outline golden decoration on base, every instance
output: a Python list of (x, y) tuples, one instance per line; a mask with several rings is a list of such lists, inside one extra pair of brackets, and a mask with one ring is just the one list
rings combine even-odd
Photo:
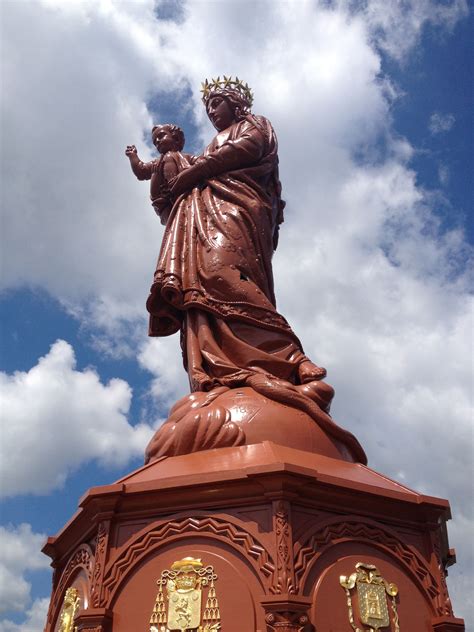
[[(219, 606), (214, 583), (218, 579), (211, 565), (204, 567), (200, 559), (187, 557), (173, 563), (170, 569), (166, 569), (161, 572), (161, 577), (156, 581), (159, 588), (150, 620), (149, 632), (186, 632), (191, 629), (200, 632), (216, 632), (221, 630)], [(202, 592), (204, 587), (208, 587), (208, 591), (204, 609), (202, 609)], [(163, 590), (166, 586), (166, 597)]]
[(60, 615), (58, 632), (73, 632), (74, 628), (74, 620), (80, 605), (79, 591), (75, 588), (70, 587), (66, 590)]
[[(395, 598), (399, 591), (395, 584), (387, 582), (380, 574), (376, 566), (360, 562), (356, 564), (356, 571), (349, 576), (340, 576), (340, 584), (345, 589), (350, 623), (355, 632), (375, 632), (381, 628), (386, 628), (390, 626), (390, 619), (386, 594), (391, 598), (392, 620), (394, 627), (394, 632), (400, 632), (399, 622)], [(370, 627), (367, 629), (362, 629), (355, 625), (351, 591), (356, 588), (358, 599), (358, 607), (362, 623)]]

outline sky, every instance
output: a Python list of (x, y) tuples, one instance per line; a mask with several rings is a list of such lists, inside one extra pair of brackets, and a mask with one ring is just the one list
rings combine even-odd
[(421, 492), (450, 499), (454, 519), (448, 523), (451, 547), (456, 547), (458, 563), (449, 570), (448, 585), (456, 613), (474, 630), (473, 581), (472, 283), (470, 274), (474, 236), (472, 171), (473, 87), (473, 16), (466, 0), (203, 1), (5, 0), (0, 3), (2, 36), (1, 173), (2, 229), (1, 268), (0, 451), (1, 491), (0, 632), (40, 632), (43, 628), (51, 583), (49, 560), (39, 552), (47, 536), (55, 534), (76, 510), (78, 499), (90, 486), (110, 483), (141, 465), (146, 444), (174, 402), (188, 391), (177, 338), (147, 339), (146, 299), (163, 230), (148, 201), (148, 185), (133, 178), (124, 149), (134, 143), (145, 161), (153, 157), (150, 132), (153, 123), (172, 122), (184, 127), (187, 151), (199, 154), (214, 135), (198, 93), (204, 78), (235, 74), (250, 84), (255, 96), (253, 111), (269, 118), (277, 132), (286, 217), (273, 263), (278, 305), (303, 343), (307, 355), (328, 370), (327, 381), (337, 389), (332, 417), (357, 436), (368, 454), (369, 466)]

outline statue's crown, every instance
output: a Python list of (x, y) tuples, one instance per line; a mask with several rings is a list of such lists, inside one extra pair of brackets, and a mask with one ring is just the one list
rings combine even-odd
[(236, 76), (233, 80), (231, 76), (227, 77), (224, 75), (221, 81), (220, 76), (210, 81), (207, 78), (201, 85), (202, 99), (206, 104), (211, 94), (220, 92), (224, 93), (227, 91), (232, 91), (236, 92), (248, 103), (248, 107), (251, 107), (253, 100), (253, 96), (250, 87)]

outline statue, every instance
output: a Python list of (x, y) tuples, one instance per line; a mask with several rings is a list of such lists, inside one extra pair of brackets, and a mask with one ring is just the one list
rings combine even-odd
[[(307, 358), (300, 342), (283, 316), (277, 311), (273, 285), (272, 256), (277, 244), (284, 209), (278, 172), (278, 147), (275, 133), (268, 119), (251, 112), (253, 98), (249, 87), (238, 79), (225, 78), (203, 83), (203, 103), (217, 134), (201, 155), (197, 157), (179, 153), (183, 146), (154, 142), (161, 153), (160, 164), (174, 163), (174, 169), (162, 169), (154, 206), (166, 226), (148, 302), (150, 336), (166, 336), (180, 331), (184, 366), (188, 374), (192, 393), (179, 401), (171, 410), (169, 418), (157, 432), (147, 448), (146, 460), (212, 448), (248, 444), (269, 440), (353, 461), (366, 462), (365, 454), (355, 437), (335, 424), (328, 414), (334, 391), (323, 379), (327, 372)], [(137, 177), (151, 177), (159, 171), (155, 163), (141, 164), (132, 145), (126, 151)]]
[(128, 146), (125, 153), (129, 158), (131, 167), (133, 172), (139, 180), (151, 180), (150, 193), (152, 205), (160, 219), (162, 224), (166, 225), (171, 207), (168, 183), (173, 178), (183, 169), (189, 166), (193, 157), (187, 154), (181, 154), (185, 142), (184, 133), (180, 128), (174, 125), (155, 125), (152, 129), (152, 141), (160, 154), (160, 158), (144, 164), (139, 158), (135, 145)]

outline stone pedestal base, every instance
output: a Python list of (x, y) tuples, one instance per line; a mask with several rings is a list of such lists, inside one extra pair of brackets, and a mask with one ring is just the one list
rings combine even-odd
[[(377, 618), (389, 616), (389, 623), (380, 632), (461, 632), (465, 625), (453, 615), (445, 581), (446, 568), (455, 558), (448, 548), (445, 523), (450, 516), (447, 501), (418, 494), (364, 466), (265, 442), (259, 444), (210, 450), (184, 456), (164, 457), (136, 471), (112, 485), (92, 489), (81, 499), (79, 511), (57, 536), (49, 539), (43, 551), (52, 557), (55, 570), (51, 602), (45, 632), (57, 632), (66, 588), (75, 587), (81, 600), (74, 622), (79, 632), (149, 632), (153, 610), (157, 621), (166, 617), (169, 604), (165, 585), (161, 602), (157, 582), (163, 571), (185, 557), (201, 558), (203, 564), (213, 568), (218, 609), (209, 611), (225, 632), (353, 632), (354, 625), (365, 631), (370, 627), (363, 622), (364, 610)], [(348, 593), (339, 580), (354, 573), (358, 563), (375, 566), (383, 579), (398, 586), (396, 597), (389, 597), (385, 585), (359, 594), (357, 584)], [(201, 611), (213, 602), (208, 587), (203, 592)], [(153, 624), (161, 632), (160, 623)]]

